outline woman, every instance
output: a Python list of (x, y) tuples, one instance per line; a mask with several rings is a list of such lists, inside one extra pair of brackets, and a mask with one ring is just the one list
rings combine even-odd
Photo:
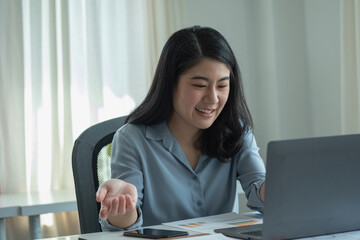
[(97, 200), (102, 206), (99, 214), (103, 230), (120, 229), (129, 229), (177, 220), (231, 212), (233, 207), (236, 193), (236, 180), (239, 180), (248, 200), (247, 206), (258, 211), (263, 210), (265, 169), (252, 133), (252, 119), (245, 100), (239, 68), (233, 52), (224, 37), (214, 29), (196, 26), (175, 32), (166, 43), (162, 52), (151, 87), (145, 99), (127, 118), (127, 123), (115, 133), (112, 145), (112, 179), (101, 185), (97, 193)]

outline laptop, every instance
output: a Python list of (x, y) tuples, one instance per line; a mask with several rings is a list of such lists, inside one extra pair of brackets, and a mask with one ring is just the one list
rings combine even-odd
[(263, 224), (214, 230), (230, 237), (245, 239), (291, 239), (351, 231), (360, 229), (360, 134), (349, 135), (334, 136), (289, 140), (273, 141), (268, 144), (266, 169), (267, 169)]

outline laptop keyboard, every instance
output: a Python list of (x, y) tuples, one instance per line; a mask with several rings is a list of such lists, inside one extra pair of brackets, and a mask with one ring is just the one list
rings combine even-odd
[(261, 237), (263, 232), (261, 231), (263, 230), (256, 230), (254, 231), (246, 232), (242, 233), (245, 234), (253, 236)]

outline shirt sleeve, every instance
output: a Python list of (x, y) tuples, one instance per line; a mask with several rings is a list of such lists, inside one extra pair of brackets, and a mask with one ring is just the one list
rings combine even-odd
[(259, 147), (257, 146), (255, 138), (251, 130), (245, 136), (244, 140), (244, 144), (238, 156), (237, 171), (238, 176), (237, 178), (240, 182), (243, 189), (248, 200), (247, 205), (250, 209), (262, 212), (264, 207), (264, 203), (260, 200), (260, 188), (265, 180), (265, 168), (264, 163), (259, 153)]
[[(143, 179), (140, 160), (141, 156), (133, 146), (135, 146), (133, 142), (137, 140), (132, 139), (138, 137), (138, 134), (134, 132), (130, 134), (125, 133), (130, 129), (125, 130), (121, 128), (115, 134), (112, 142), (111, 155), (111, 178), (116, 178), (121, 179), (125, 181), (134, 185), (137, 189), (138, 195), (137, 208), (138, 214), (138, 218), (136, 222), (132, 225), (124, 229), (116, 227), (112, 225), (106, 220), (99, 220), (101, 227), (103, 231), (122, 230), (130, 230), (138, 228), (142, 226), (143, 222), (143, 216), (141, 208), (142, 204), (143, 194)], [(127, 136), (131, 134), (131, 138)]]

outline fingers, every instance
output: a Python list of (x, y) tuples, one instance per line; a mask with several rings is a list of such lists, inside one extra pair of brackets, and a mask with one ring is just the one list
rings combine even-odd
[(136, 200), (132, 199), (130, 195), (128, 194), (125, 195), (126, 201), (126, 209), (127, 211), (131, 211), (135, 209), (136, 207)]
[(109, 193), (111, 195), (112, 192), (116, 192), (117, 187), (120, 185), (121, 181), (117, 179), (109, 179), (100, 185), (96, 194), (96, 201), (101, 202), (106, 198)]
[(96, 193), (96, 200), (97, 202), (101, 202), (104, 201), (105, 198), (109, 191), (111, 191), (111, 180), (109, 180), (100, 185), (97, 192)]
[(101, 208), (99, 212), (99, 217), (104, 220), (108, 218), (108, 217), (112, 212), (114, 208), (115, 204), (117, 207), (118, 203), (118, 200), (114, 198), (105, 198), (101, 203)]
[(119, 197), (119, 205), (117, 209), (117, 214), (116, 212), (114, 216), (119, 214), (120, 215), (124, 215), (126, 212), (126, 200), (124, 195), (123, 195)]
[(110, 216), (124, 215), (129, 212), (134, 210), (136, 208), (137, 196), (137, 190), (135, 186), (126, 182), (122, 181), (118, 179), (110, 179), (102, 184), (99, 188), (96, 194), (96, 201), (101, 203), (101, 208), (99, 212), (99, 217), (102, 219), (106, 219)]
[(104, 199), (106, 195), (107, 190), (103, 188), (102, 189), (101, 185), (96, 193), (96, 201), (98, 202), (102, 202)]
[(102, 203), (101, 208), (99, 212), (99, 216), (102, 220), (106, 220), (108, 218), (109, 214), (109, 210), (108, 206), (107, 206), (103, 204)]
[(131, 195), (125, 194), (127, 195), (122, 195), (117, 198), (105, 199), (102, 203), (101, 208), (99, 212), (99, 217), (104, 220), (108, 218), (111, 214), (111, 216), (124, 215), (128, 212), (133, 211), (136, 207), (136, 201), (132, 201), (134, 200), (129, 196)]

